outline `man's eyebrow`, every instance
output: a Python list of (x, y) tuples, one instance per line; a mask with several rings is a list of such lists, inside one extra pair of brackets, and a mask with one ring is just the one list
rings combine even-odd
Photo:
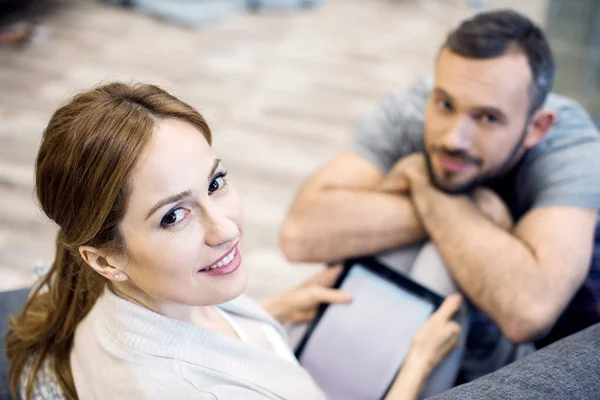
[(454, 102), (454, 98), (447, 92), (444, 89), (437, 87), (435, 89), (434, 87), (434, 92), (439, 95), (441, 95), (447, 98), (450, 102)]
[(507, 117), (505, 113), (499, 108), (492, 106), (476, 106), (478, 107), (474, 107), (471, 111), (472, 113), (483, 114), (490, 114), (497, 118), (499, 122), (503, 122), (507, 120)]

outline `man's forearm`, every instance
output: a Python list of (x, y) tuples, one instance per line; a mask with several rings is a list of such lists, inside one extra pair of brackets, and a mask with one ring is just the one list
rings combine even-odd
[(426, 236), (409, 198), (402, 195), (381, 193), (374, 191), (355, 189), (335, 189), (331, 188), (309, 195), (297, 201), (284, 224), (281, 233), (282, 248), (287, 257), (293, 261), (326, 262), (342, 260), (346, 258), (376, 253), (403, 245), (410, 244), (423, 240)]
[(521, 328), (526, 331), (530, 322), (519, 317), (528, 314), (523, 311), (536, 306), (545, 296), (546, 286), (538, 263), (530, 249), (519, 239), (491, 222), (478, 211), (476, 207), (468, 197), (447, 195), (429, 185), (413, 190), (413, 201), (427, 232), (437, 247), (459, 285), (473, 302), (496, 322), (513, 340), (518, 341)]

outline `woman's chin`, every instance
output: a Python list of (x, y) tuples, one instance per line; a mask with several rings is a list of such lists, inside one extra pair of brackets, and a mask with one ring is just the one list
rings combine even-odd
[(221, 304), (233, 300), (241, 295), (246, 291), (248, 283), (248, 275), (247, 270), (242, 263), (237, 270), (229, 275), (217, 276), (210, 277), (215, 279), (211, 279), (206, 283), (211, 286), (211, 291), (214, 295), (214, 304)]

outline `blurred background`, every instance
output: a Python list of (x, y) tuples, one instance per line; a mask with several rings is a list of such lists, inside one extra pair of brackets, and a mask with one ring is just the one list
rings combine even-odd
[(433, 70), (434, 57), (446, 34), (462, 19), (481, 9), (512, 8), (525, 14), (547, 29), (559, 68), (554, 90), (581, 101), (598, 121), (600, 114), (600, 0), (147, 0), (0, 0), (0, 291), (32, 284), (34, 266), (52, 262), (56, 229), (38, 210), (33, 196), (33, 165), (41, 134), (53, 111), (75, 92), (112, 79), (157, 83), (202, 111), (214, 131), (214, 145), (245, 203), (245, 261), (250, 270), (249, 294), (258, 298), (294, 285), (321, 267), (313, 265), (293, 266), (286, 262), (278, 249), (278, 229), (299, 186), (319, 166), (349, 144), (358, 121), (380, 100)]

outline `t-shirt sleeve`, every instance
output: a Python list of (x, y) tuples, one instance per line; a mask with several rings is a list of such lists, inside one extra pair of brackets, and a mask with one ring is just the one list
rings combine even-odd
[(394, 94), (381, 103), (361, 122), (354, 140), (351, 146), (351, 150), (366, 158), (383, 173), (387, 173), (398, 159), (414, 152), (423, 151), (423, 125), (425, 107), (431, 84), (430, 79), (422, 79), (409, 89)]
[(529, 171), (524, 185), (530, 191), (532, 199), (532, 208), (547, 206), (569, 206), (593, 209), (600, 209), (600, 134), (597, 128), (585, 110), (575, 102), (571, 102), (557, 109), (557, 122), (552, 129), (556, 131), (555, 135), (550, 135), (538, 145), (539, 154), (529, 167)]

